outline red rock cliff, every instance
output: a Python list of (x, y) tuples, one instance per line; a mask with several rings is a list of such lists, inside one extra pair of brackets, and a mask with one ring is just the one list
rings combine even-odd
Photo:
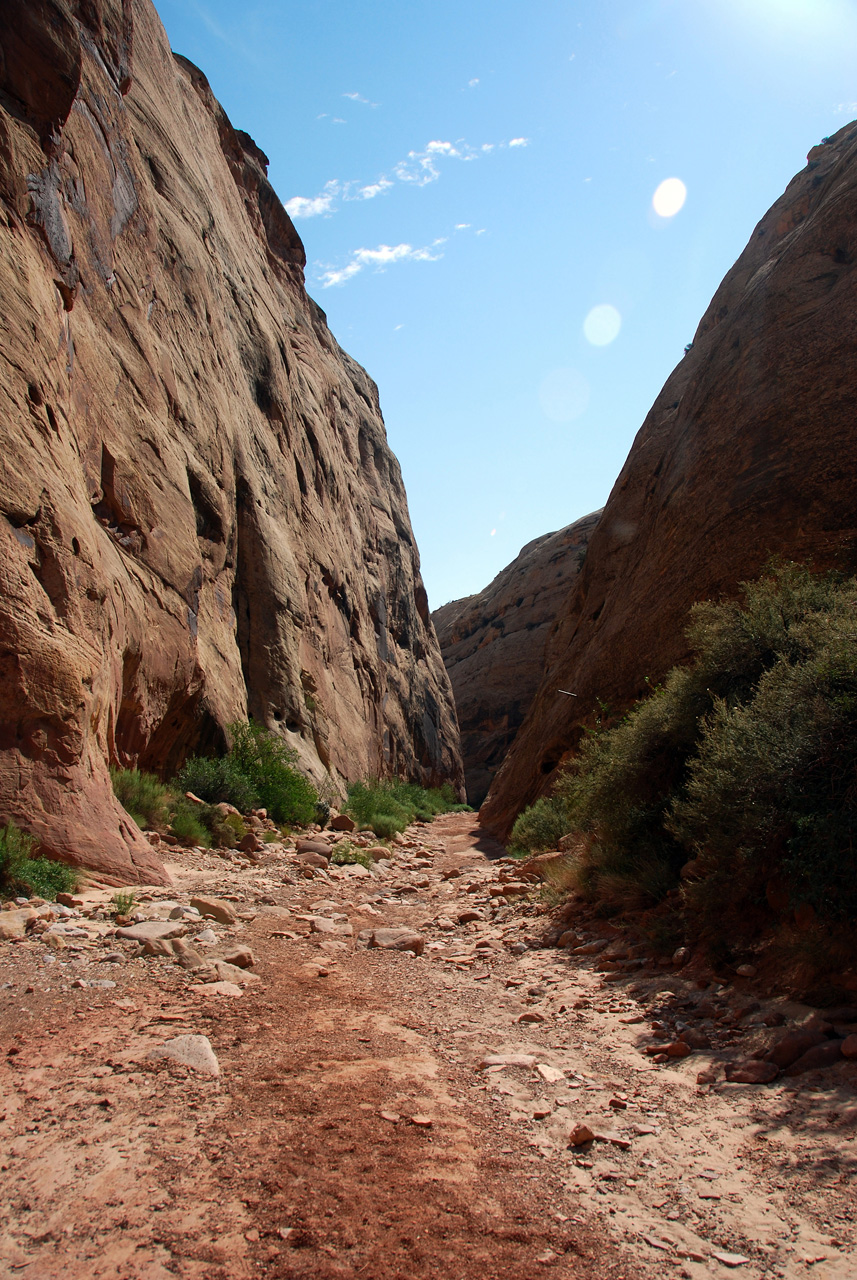
[[(619, 713), (686, 654), (684, 629), (690, 607), (696, 600), (734, 593), (739, 582), (756, 576), (772, 554), (854, 572), (857, 567), (857, 375), (857, 128), (853, 123), (810, 152), (807, 165), (756, 228), (748, 246), (724, 280), (699, 325), (692, 348), (668, 380), (639, 433), (593, 535), (579, 583), (547, 648), (545, 680), (482, 809), (482, 820), (501, 835), (508, 832), (518, 812), (541, 794), (596, 712), (598, 697)], [(556, 696), (557, 685), (579, 694), (574, 701)]]
[(554, 533), (537, 538), (525, 546), (516, 558), (480, 593), (442, 606), (432, 614), (442, 653), (452, 684), (460, 728), (468, 801), (475, 806), (481, 805), (543, 678), (545, 649), (550, 631), (564, 608), (585, 557), (588, 540), (601, 514), (597, 511)]
[(189, 753), (222, 744), (224, 724), (248, 716), (283, 734), (316, 777), (400, 773), (428, 782), (462, 781), (454, 707), (430, 619), (398, 463), (387, 445), (376, 386), (336, 343), (303, 283), (304, 247), (266, 177), (266, 158), (247, 135), (234, 130), (200, 71), (172, 52), (149, 0), (0, 0), (0, 429), (4, 459), (0, 488), (0, 820), (14, 819), (37, 836), (47, 852), (116, 880), (161, 878), (161, 864), (112, 798), (107, 762), (169, 772)]

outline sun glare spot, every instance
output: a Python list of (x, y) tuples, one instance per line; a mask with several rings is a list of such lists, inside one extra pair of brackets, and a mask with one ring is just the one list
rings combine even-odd
[(652, 199), (652, 206), (656, 214), (663, 218), (670, 218), (674, 216), (681, 210), (685, 203), (687, 195), (687, 187), (681, 179), (673, 177), (662, 181), (657, 188)]
[(622, 322), (622, 318), (617, 308), (610, 304), (601, 304), (591, 309), (585, 319), (583, 327), (585, 338), (594, 346), (606, 346), (613, 342), (619, 334)]

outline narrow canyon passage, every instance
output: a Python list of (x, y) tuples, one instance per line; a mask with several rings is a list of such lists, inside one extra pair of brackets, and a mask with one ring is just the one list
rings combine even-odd
[[(556, 949), (552, 909), (538, 890), (519, 896), (495, 847), (464, 813), (412, 827), (387, 863), (311, 870), (280, 854), (248, 867), (197, 852), (171, 864), (174, 886), (141, 895), (141, 904), (163, 919), (196, 894), (216, 895), (228, 919), (204, 922), (219, 941), (252, 950), (256, 962), (230, 994), (216, 994), (168, 956), (117, 956), (115, 939), (89, 937), (86, 917), (70, 922), (64, 948), (50, 953), (37, 942), (4, 943), (0, 952), (3, 1225), (0, 1229), (0, 1275), (52, 1280), (283, 1277), (474, 1278), (546, 1276), (614, 1280), (664, 1276), (806, 1276), (843, 1280), (852, 1273), (855, 1094), (852, 1069), (759, 1086), (697, 1085), (706, 1054), (656, 1066), (644, 1052), (654, 1014), (691, 1001), (680, 974), (599, 972), (597, 938), (589, 954)], [(149, 1052), (185, 1034), (209, 1037), (220, 1073), (211, 1077)], [(388, 929), (414, 930), (420, 955), (390, 948)], [(577, 1125), (588, 1125), (594, 1140), (570, 1146)]]

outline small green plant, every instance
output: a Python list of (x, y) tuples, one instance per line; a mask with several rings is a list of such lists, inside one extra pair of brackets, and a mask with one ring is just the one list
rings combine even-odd
[(114, 793), (119, 801), (140, 828), (164, 829), (168, 819), (168, 810), (171, 796), (169, 791), (155, 775), (134, 769), (121, 769), (111, 766), (110, 773)]
[(337, 842), (330, 861), (336, 865), (347, 865), (358, 864), (370, 868), (375, 864), (368, 850), (347, 840)]
[(53, 902), (60, 892), (73, 892), (77, 883), (77, 875), (70, 867), (55, 860), (42, 857), (31, 857), (37, 842), (10, 822), (0, 830), (0, 891), (12, 895), (38, 896)]
[(119, 891), (112, 896), (113, 915), (129, 916), (136, 903), (136, 898), (134, 892)]

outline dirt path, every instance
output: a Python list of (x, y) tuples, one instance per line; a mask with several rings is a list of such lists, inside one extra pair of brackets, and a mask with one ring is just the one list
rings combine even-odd
[[(675, 973), (611, 973), (597, 958), (543, 945), (552, 923), (544, 903), (502, 897), (500, 853), (466, 814), (412, 830), (389, 864), (311, 872), (290, 853), (275, 848), (262, 866), (242, 867), (207, 854), (188, 854), (172, 868), (175, 884), (139, 905), (152, 916), (201, 892), (230, 898), (239, 918), (230, 927), (204, 920), (218, 945), (250, 944), (258, 962), (240, 996), (210, 994), (171, 958), (138, 957), (84, 916), (68, 921), (66, 946), (54, 952), (38, 940), (0, 944), (0, 1179), (3, 1200), (0, 1275), (52, 1280), (359, 1276), (389, 1280), (573, 1277), (589, 1280), (736, 1275), (843, 1280), (852, 1275), (857, 1069), (851, 1064), (766, 1087), (696, 1084), (698, 1072), (736, 1040), (763, 1032), (710, 1019), (715, 1049), (660, 1067), (643, 1054), (654, 1021), (692, 1020), (706, 1000), (740, 1013), (741, 993), (697, 990)], [(147, 1055), (152, 1048), (183, 1034), (207, 1035), (220, 1064), (216, 1079)], [(427, 942), (422, 956), (365, 946), (368, 931), (393, 926), (416, 928)], [(569, 1132), (587, 1123), (600, 1140), (569, 1149)], [(489, 1056), (520, 1056), (520, 1064), (484, 1064)]]

